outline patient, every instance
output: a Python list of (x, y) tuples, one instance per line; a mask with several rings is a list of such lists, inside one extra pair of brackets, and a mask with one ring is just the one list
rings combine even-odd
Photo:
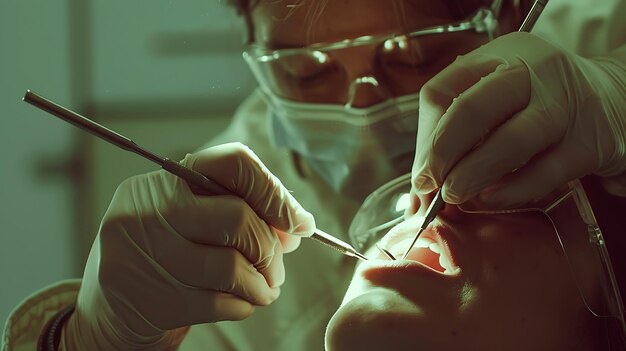
[[(326, 338), (326, 350), (383, 350), (601, 350), (624, 349), (613, 346), (620, 333), (616, 318), (597, 318), (586, 307), (580, 289), (595, 300), (600, 294), (598, 274), (586, 265), (570, 265), (553, 227), (547, 217), (538, 213), (498, 214), (471, 214), (463, 212), (456, 206), (447, 206), (423, 234), (406, 260), (393, 261), (382, 254), (370, 253), (371, 260), (359, 266), (342, 304), (329, 323)], [(391, 230), (378, 244), (386, 248), (397, 258), (401, 257), (420, 224), (419, 216), (415, 215)], [(574, 201), (566, 201), (553, 210), (551, 217), (561, 233), (582, 222)], [(593, 260), (584, 253), (588, 240), (582, 232), (578, 241), (567, 248), (567, 256), (578, 255), (575, 260)], [(623, 248), (623, 236), (610, 236), (607, 228), (602, 228), (614, 258)], [(610, 204), (604, 196), (601, 203), (611, 210), (617, 207), (624, 211), (623, 203)], [(421, 199), (418, 215), (428, 206), (430, 199)], [(590, 199), (595, 200), (597, 189), (589, 194)], [(623, 262), (614, 262), (614, 266), (624, 267)], [(590, 306), (596, 304), (589, 299)], [(609, 332), (618, 336), (607, 336)]]

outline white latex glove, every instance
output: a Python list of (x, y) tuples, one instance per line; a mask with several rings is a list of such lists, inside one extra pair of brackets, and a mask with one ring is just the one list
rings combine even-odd
[(63, 330), (63, 346), (71, 350), (127, 350), (148, 349), (152, 350), (175, 349), (181, 341), (190, 325), (225, 320), (241, 320), (251, 315), (256, 307), (270, 304), (278, 297), (285, 275), (282, 254), (297, 249), (301, 236), (311, 235), (315, 227), (313, 216), (305, 211), (283, 186), (248, 148), (240, 144), (227, 144), (207, 149), (186, 157), (183, 163), (240, 196), (194, 195), (185, 181), (163, 170), (131, 178), (119, 186), (106, 213), (92, 248), (85, 270), (75, 312)]
[(413, 194), (426, 194), (443, 185), (444, 201), (456, 205), (476, 196), (488, 206), (513, 207), (541, 197), (565, 182), (593, 173), (605, 177), (616, 176), (626, 171), (626, 64), (623, 53), (613, 58), (586, 59), (554, 46), (531, 34), (515, 32), (501, 37), (459, 58), (424, 85), (421, 91), (416, 155), (413, 170)]

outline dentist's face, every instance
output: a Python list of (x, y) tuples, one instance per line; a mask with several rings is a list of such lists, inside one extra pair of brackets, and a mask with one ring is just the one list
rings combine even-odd
[[(349, 103), (354, 107), (368, 107), (391, 97), (415, 94), (425, 82), (449, 64), (459, 55), (467, 53), (487, 41), (487, 34), (467, 31), (463, 32), (422, 36), (417, 39), (388, 40), (369, 45), (351, 46), (347, 49), (317, 50), (305, 53), (286, 55), (270, 63), (260, 64), (266, 81), (273, 93), (283, 98), (300, 102), (343, 104)], [(477, 1), (460, 0), (446, 1), (406, 0), (382, 1), (378, 0), (288, 1), (276, 1), (262, 0), (253, 8), (251, 15), (254, 31), (255, 45), (272, 50), (303, 48), (322, 43), (336, 43), (341, 41), (369, 36), (385, 36), (409, 33), (428, 27), (448, 24), (464, 19), (478, 8)]]
[[(422, 236), (406, 261), (390, 261), (382, 255), (359, 266), (342, 304), (329, 323), (326, 340), (328, 350), (545, 350), (590, 350), (593, 317), (586, 308), (573, 279), (567, 261), (554, 230), (546, 218), (539, 214), (491, 215), (473, 215), (462, 212), (455, 206), (447, 206)], [(430, 200), (423, 198), (418, 215), (391, 230), (380, 244), (397, 257), (401, 256), (420, 224), (419, 214), (423, 214)], [(575, 208), (570, 209), (571, 215), (577, 215)]]

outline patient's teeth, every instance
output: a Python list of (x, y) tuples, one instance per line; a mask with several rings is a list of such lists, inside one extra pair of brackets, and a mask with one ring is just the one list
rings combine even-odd
[(430, 250), (436, 253), (441, 254), (441, 249), (439, 245), (440, 244), (434, 243), (436, 242), (431, 242), (429, 246), (428, 246)]
[(446, 270), (452, 270), (452, 266), (450, 262), (446, 256), (444, 255), (440, 255), (439, 258), (439, 264)]
[(434, 241), (428, 238), (420, 237), (419, 237), (416, 242), (414, 247), (426, 248), (430, 246), (430, 245), (434, 243)]
[[(406, 251), (409, 245), (412, 243), (413, 239), (414, 238), (410, 237), (399, 242), (388, 249), (388, 251), (396, 257), (401, 257)], [(428, 248), (435, 243), (432, 239), (424, 237), (419, 237), (415, 243), (412, 249)]]

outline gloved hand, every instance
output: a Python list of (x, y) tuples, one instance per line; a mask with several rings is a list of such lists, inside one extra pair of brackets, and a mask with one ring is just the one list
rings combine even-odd
[(63, 330), (63, 345), (70, 350), (102, 350), (176, 349), (190, 325), (225, 320), (241, 320), (251, 315), (256, 307), (270, 304), (278, 297), (285, 275), (282, 254), (297, 249), (301, 236), (311, 235), (315, 227), (313, 216), (305, 211), (277, 179), (248, 148), (240, 144), (228, 144), (206, 149), (186, 157), (182, 163), (208, 177), (239, 196), (194, 195), (185, 181), (162, 170), (128, 179), (119, 186), (105, 215), (86, 265), (75, 312)]
[(459, 58), (424, 85), (421, 91), (416, 155), (413, 168), (412, 187), (413, 199), (441, 187), (445, 202), (459, 204), (473, 198), (490, 207), (515, 207), (539, 198), (568, 181), (593, 173), (605, 177), (616, 176), (626, 171), (626, 64), (625, 59), (608, 58), (585, 59), (550, 44), (532, 34), (515, 32), (505, 35)]

